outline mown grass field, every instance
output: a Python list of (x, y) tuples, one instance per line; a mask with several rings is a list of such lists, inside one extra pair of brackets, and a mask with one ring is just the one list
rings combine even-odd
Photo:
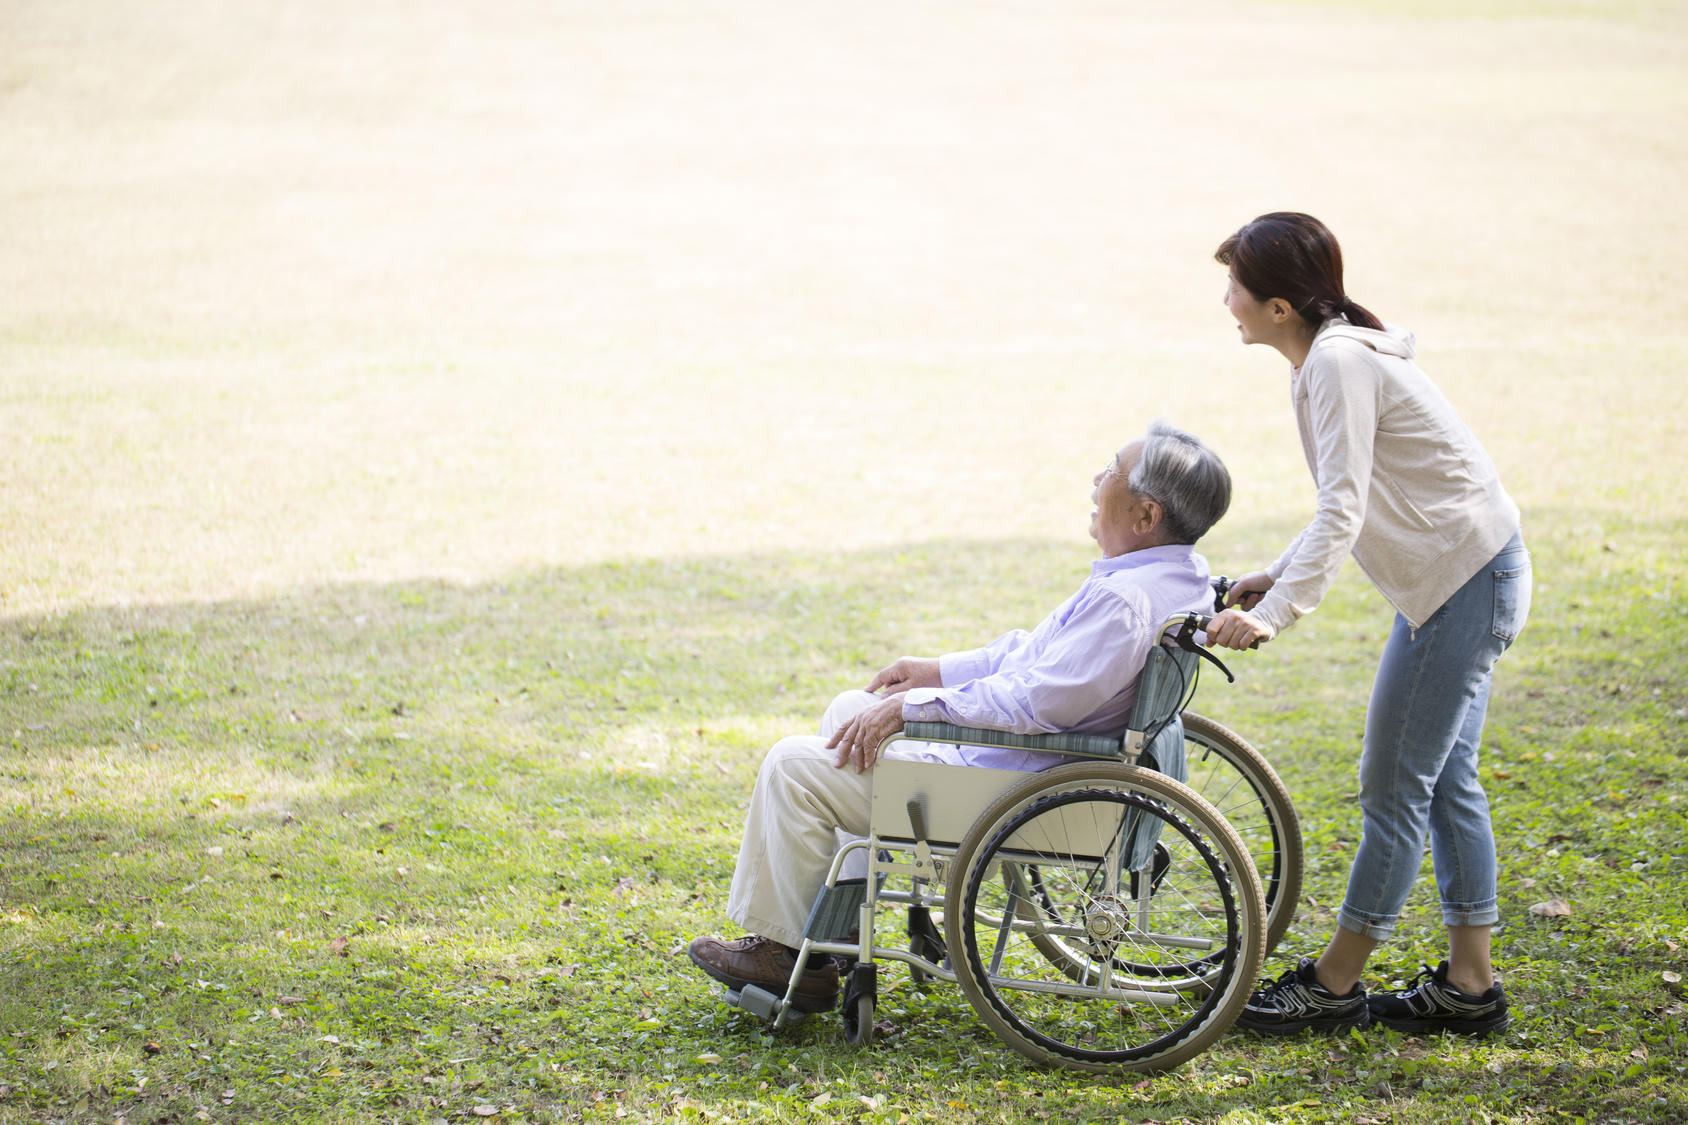
[[(1688, 12), (1681, 3), (1021, 5), (367, 3), (359, 6), (14, 0), (0, 15), (0, 1122), (71, 1121), (1678, 1121), (1688, 1118), (1688, 737), (1685, 386)], [(955, 989), (917, 990), (891, 969), (881, 1011), (900, 1030), (862, 1053), (825, 1017), (775, 1041), (718, 1002), (682, 952), (696, 932), (718, 931), (745, 798), (763, 750), (894, 656), (967, 646), (1035, 620), (1082, 578), (1091, 473), (1151, 418), (1163, 415), (1208, 437), (1233, 467), (1238, 502), (1203, 546), (1220, 571), (1267, 562), (1312, 504), (1277, 356), (1236, 346), (1211, 249), (1256, 212), (1309, 209), (1343, 236), (1353, 296), (1419, 333), (1422, 360), (1487, 444), (1524, 509), (1538, 580), (1532, 623), (1498, 676), (1484, 760), (1502, 850), (1500, 962), (1519, 1017), (1505, 1038), (1482, 1046), (1381, 1034), (1277, 1044), (1234, 1035), (1174, 1073), (1107, 1080), (1031, 1069), (989, 1036)], [(1324, 940), (1358, 832), (1352, 768), (1386, 606), (1354, 572), (1317, 613), (1204, 691), (1197, 707), (1250, 736), (1296, 794), (1309, 844), (1307, 898), (1273, 971)], [(1402, 979), (1440, 955), (1428, 876), (1370, 980)]]

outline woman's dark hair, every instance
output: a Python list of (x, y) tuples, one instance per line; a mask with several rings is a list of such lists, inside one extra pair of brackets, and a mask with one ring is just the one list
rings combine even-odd
[(1353, 325), (1382, 330), (1383, 322), (1344, 293), (1342, 254), (1337, 240), (1327, 227), (1313, 216), (1296, 212), (1274, 212), (1257, 217), (1223, 242), (1214, 255), (1217, 261), (1229, 267), (1234, 276), (1257, 300), (1283, 299), (1316, 330), (1327, 320), (1342, 314)]

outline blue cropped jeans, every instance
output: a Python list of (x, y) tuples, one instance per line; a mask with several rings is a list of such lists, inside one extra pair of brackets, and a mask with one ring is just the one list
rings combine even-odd
[(1478, 757), (1494, 664), (1520, 632), (1528, 615), (1532, 586), (1531, 559), (1519, 534), (1416, 630), (1398, 615), (1385, 645), (1369, 704), (1359, 774), (1363, 832), (1338, 920), (1344, 928), (1381, 941), (1390, 937), (1419, 871), (1428, 833), (1445, 925), (1488, 926), (1498, 921), (1496, 859), (1488, 802), (1478, 774)]

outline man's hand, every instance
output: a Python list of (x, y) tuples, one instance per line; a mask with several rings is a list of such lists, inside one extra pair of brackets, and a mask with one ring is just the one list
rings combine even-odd
[(942, 686), (938, 658), (918, 658), (905, 656), (878, 672), (865, 689), (871, 692), (901, 693), (914, 688)]
[(827, 743), (827, 748), (836, 748), (838, 752), (835, 762), (836, 768), (844, 768), (853, 762), (857, 772), (862, 773), (872, 768), (880, 745), (886, 737), (903, 728), (903, 693), (899, 692), (863, 710), (837, 731)]
[(1264, 643), (1272, 639), (1275, 634), (1270, 627), (1250, 613), (1236, 608), (1230, 608), (1212, 618), (1205, 631), (1209, 644), (1240, 650), (1247, 649), (1257, 643)]

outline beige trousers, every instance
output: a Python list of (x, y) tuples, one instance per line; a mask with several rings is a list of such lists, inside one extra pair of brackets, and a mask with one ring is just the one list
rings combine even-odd
[[(835, 698), (821, 719), (819, 734), (784, 738), (769, 751), (761, 766), (751, 799), (727, 905), (728, 916), (747, 930), (793, 947), (799, 946), (812, 906), (843, 838), (867, 835), (871, 809), (872, 771), (858, 774), (853, 768), (835, 768), (836, 751), (825, 747), (835, 730), (879, 698), (865, 691), (848, 691)], [(920, 757), (917, 748), (900, 746), (891, 752), (896, 757)]]

